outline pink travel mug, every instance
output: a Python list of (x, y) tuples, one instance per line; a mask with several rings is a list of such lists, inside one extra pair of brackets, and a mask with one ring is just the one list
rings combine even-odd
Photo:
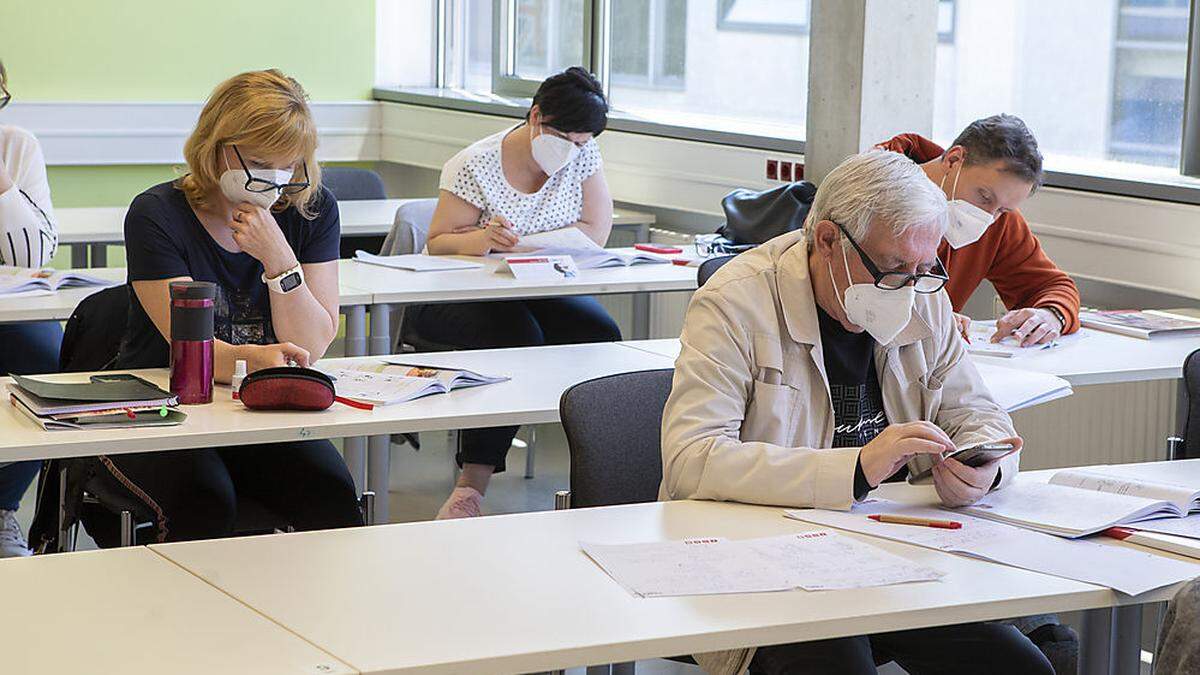
[(214, 363), (214, 301), (217, 287), (211, 282), (184, 281), (170, 283), (171, 315), (170, 391), (177, 396), (181, 404), (203, 404), (212, 402)]

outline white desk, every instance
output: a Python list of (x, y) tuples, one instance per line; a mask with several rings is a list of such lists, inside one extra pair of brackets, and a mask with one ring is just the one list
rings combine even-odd
[(14, 673), (122, 673), (132, 675), (238, 673), (348, 673), (358, 672), (145, 547), (130, 548), (0, 560), (0, 587), (4, 588), (6, 607), (0, 614), (0, 631), (4, 636), (4, 671)]
[[(1200, 348), (1200, 337), (1168, 337), (1144, 340), (1083, 328), (1084, 337), (1066, 346), (1049, 349), (1018, 358), (972, 357), (988, 364), (1046, 373), (1062, 377), (1075, 386), (1132, 382), (1182, 378), (1182, 363), (1190, 353)], [(629, 341), (631, 347), (675, 359), (679, 352), (679, 339)]]
[(755, 537), (817, 529), (782, 517), (782, 509), (707, 502), (675, 502), (361, 528), (322, 532), (151, 546), (158, 552), (318, 646), (368, 673), (517, 673), (764, 644), (818, 639), (1110, 605), (1118, 600), (1111, 590), (892, 542), (873, 541), (883, 548), (947, 572), (943, 581), (834, 592), (796, 592), (644, 599), (629, 595), (579, 550), (578, 541), (633, 542), (704, 536)]
[[(60, 244), (72, 245), (72, 265), (84, 268), (87, 249), (91, 245), (91, 267), (104, 267), (106, 263), (105, 245), (122, 244), (124, 240), (124, 223), (127, 207), (116, 207), (55, 208), (55, 212)], [(387, 199), (383, 200), (344, 200), (338, 202), (342, 236), (366, 236), (387, 234), (392, 226), (396, 211), (400, 205), (416, 199)], [(655, 215), (624, 209), (614, 209), (614, 227), (634, 228), (641, 242), (646, 240), (647, 228), (655, 222)]]
[[(214, 447), (325, 438), (523, 424), (558, 422), (558, 405), (562, 392), (572, 385), (595, 377), (670, 366), (660, 357), (638, 352), (613, 343), (588, 344), (397, 356), (409, 362), (434, 365), (459, 366), (491, 374), (512, 376), (511, 381), (432, 396), (366, 411), (339, 404), (321, 412), (251, 411), (231, 398), (228, 385), (215, 385), (213, 404), (182, 407), (189, 417), (182, 425), (145, 428), (46, 432), (5, 401), (0, 407), (0, 462), (192, 448)], [(169, 376), (166, 368), (132, 371), (165, 387)], [(322, 360), (319, 365), (330, 368), (365, 360), (348, 358)], [(84, 381), (88, 373), (65, 373), (47, 377), (65, 381)], [(0, 378), (6, 386), (10, 379)]]

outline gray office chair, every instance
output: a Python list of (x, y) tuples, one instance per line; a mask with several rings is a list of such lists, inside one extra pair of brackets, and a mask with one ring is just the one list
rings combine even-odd
[(716, 257), (705, 260), (698, 269), (697, 276), (697, 283), (698, 287), (702, 287), (713, 274), (719, 269), (734, 258), (736, 255), (729, 255)]
[[(322, 167), (322, 184), (331, 191), (338, 201), (387, 199), (387, 194), (383, 179), (373, 170), (349, 167)], [(343, 237), (340, 246), (340, 257), (344, 259), (352, 258), (356, 250), (377, 251), (382, 243), (383, 237), (376, 235)]]
[[(673, 368), (611, 375), (576, 384), (565, 391), (560, 400), (560, 418), (568, 441), (570, 460), (570, 490), (555, 493), (555, 509), (598, 507), (656, 501), (662, 477), (661, 429), (664, 408), (672, 386)], [(634, 663), (589, 667), (588, 673), (633, 674)], [(694, 664), (691, 656), (677, 656), (669, 660)]]

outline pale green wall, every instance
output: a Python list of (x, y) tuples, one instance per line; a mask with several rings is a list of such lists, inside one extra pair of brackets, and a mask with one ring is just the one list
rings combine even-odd
[[(282, 2), (243, 0), (1, 0), (0, 5), (0, 54), (9, 72), (10, 88), (16, 99), (31, 101), (202, 101), (223, 78), (250, 69), (277, 66), (300, 81), (314, 100), (368, 100), (374, 80), (375, 0), (289, 0)], [(49, 167), (53, 202), (60, 207), (127, 204), (140, 190), (174, 176), (172, 166)]]

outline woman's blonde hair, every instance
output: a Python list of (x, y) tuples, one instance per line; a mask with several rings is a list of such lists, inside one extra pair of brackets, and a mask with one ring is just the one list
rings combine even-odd
[[(212, 93), (201, 112), (196, 127), (185, 143), (184, 155), (189, 172), (175, 182), (194, 206), (207, 207), (210, 193), (219, 189), (220, 175), (229, 168), (241, 170), (240, 163), (228, 164), (222, 156), (225, 146), (237, 145), (245, 157), (247, 149), (260, 156), (298, 157), (307, 167), (309, 187), (294, 194), (283, 194), (271, 209), (278, 211), (294, 206), (307, 220), (315, 217), (314, 208), (319, 200), (321, 171), (315, 157), (317, 129), (307, 102), (307, 94), (297, 81), (276, 69), (241, 73), (221, 83)], [(296, 182), (304, 180), (303, 170), (297, 166)]]

